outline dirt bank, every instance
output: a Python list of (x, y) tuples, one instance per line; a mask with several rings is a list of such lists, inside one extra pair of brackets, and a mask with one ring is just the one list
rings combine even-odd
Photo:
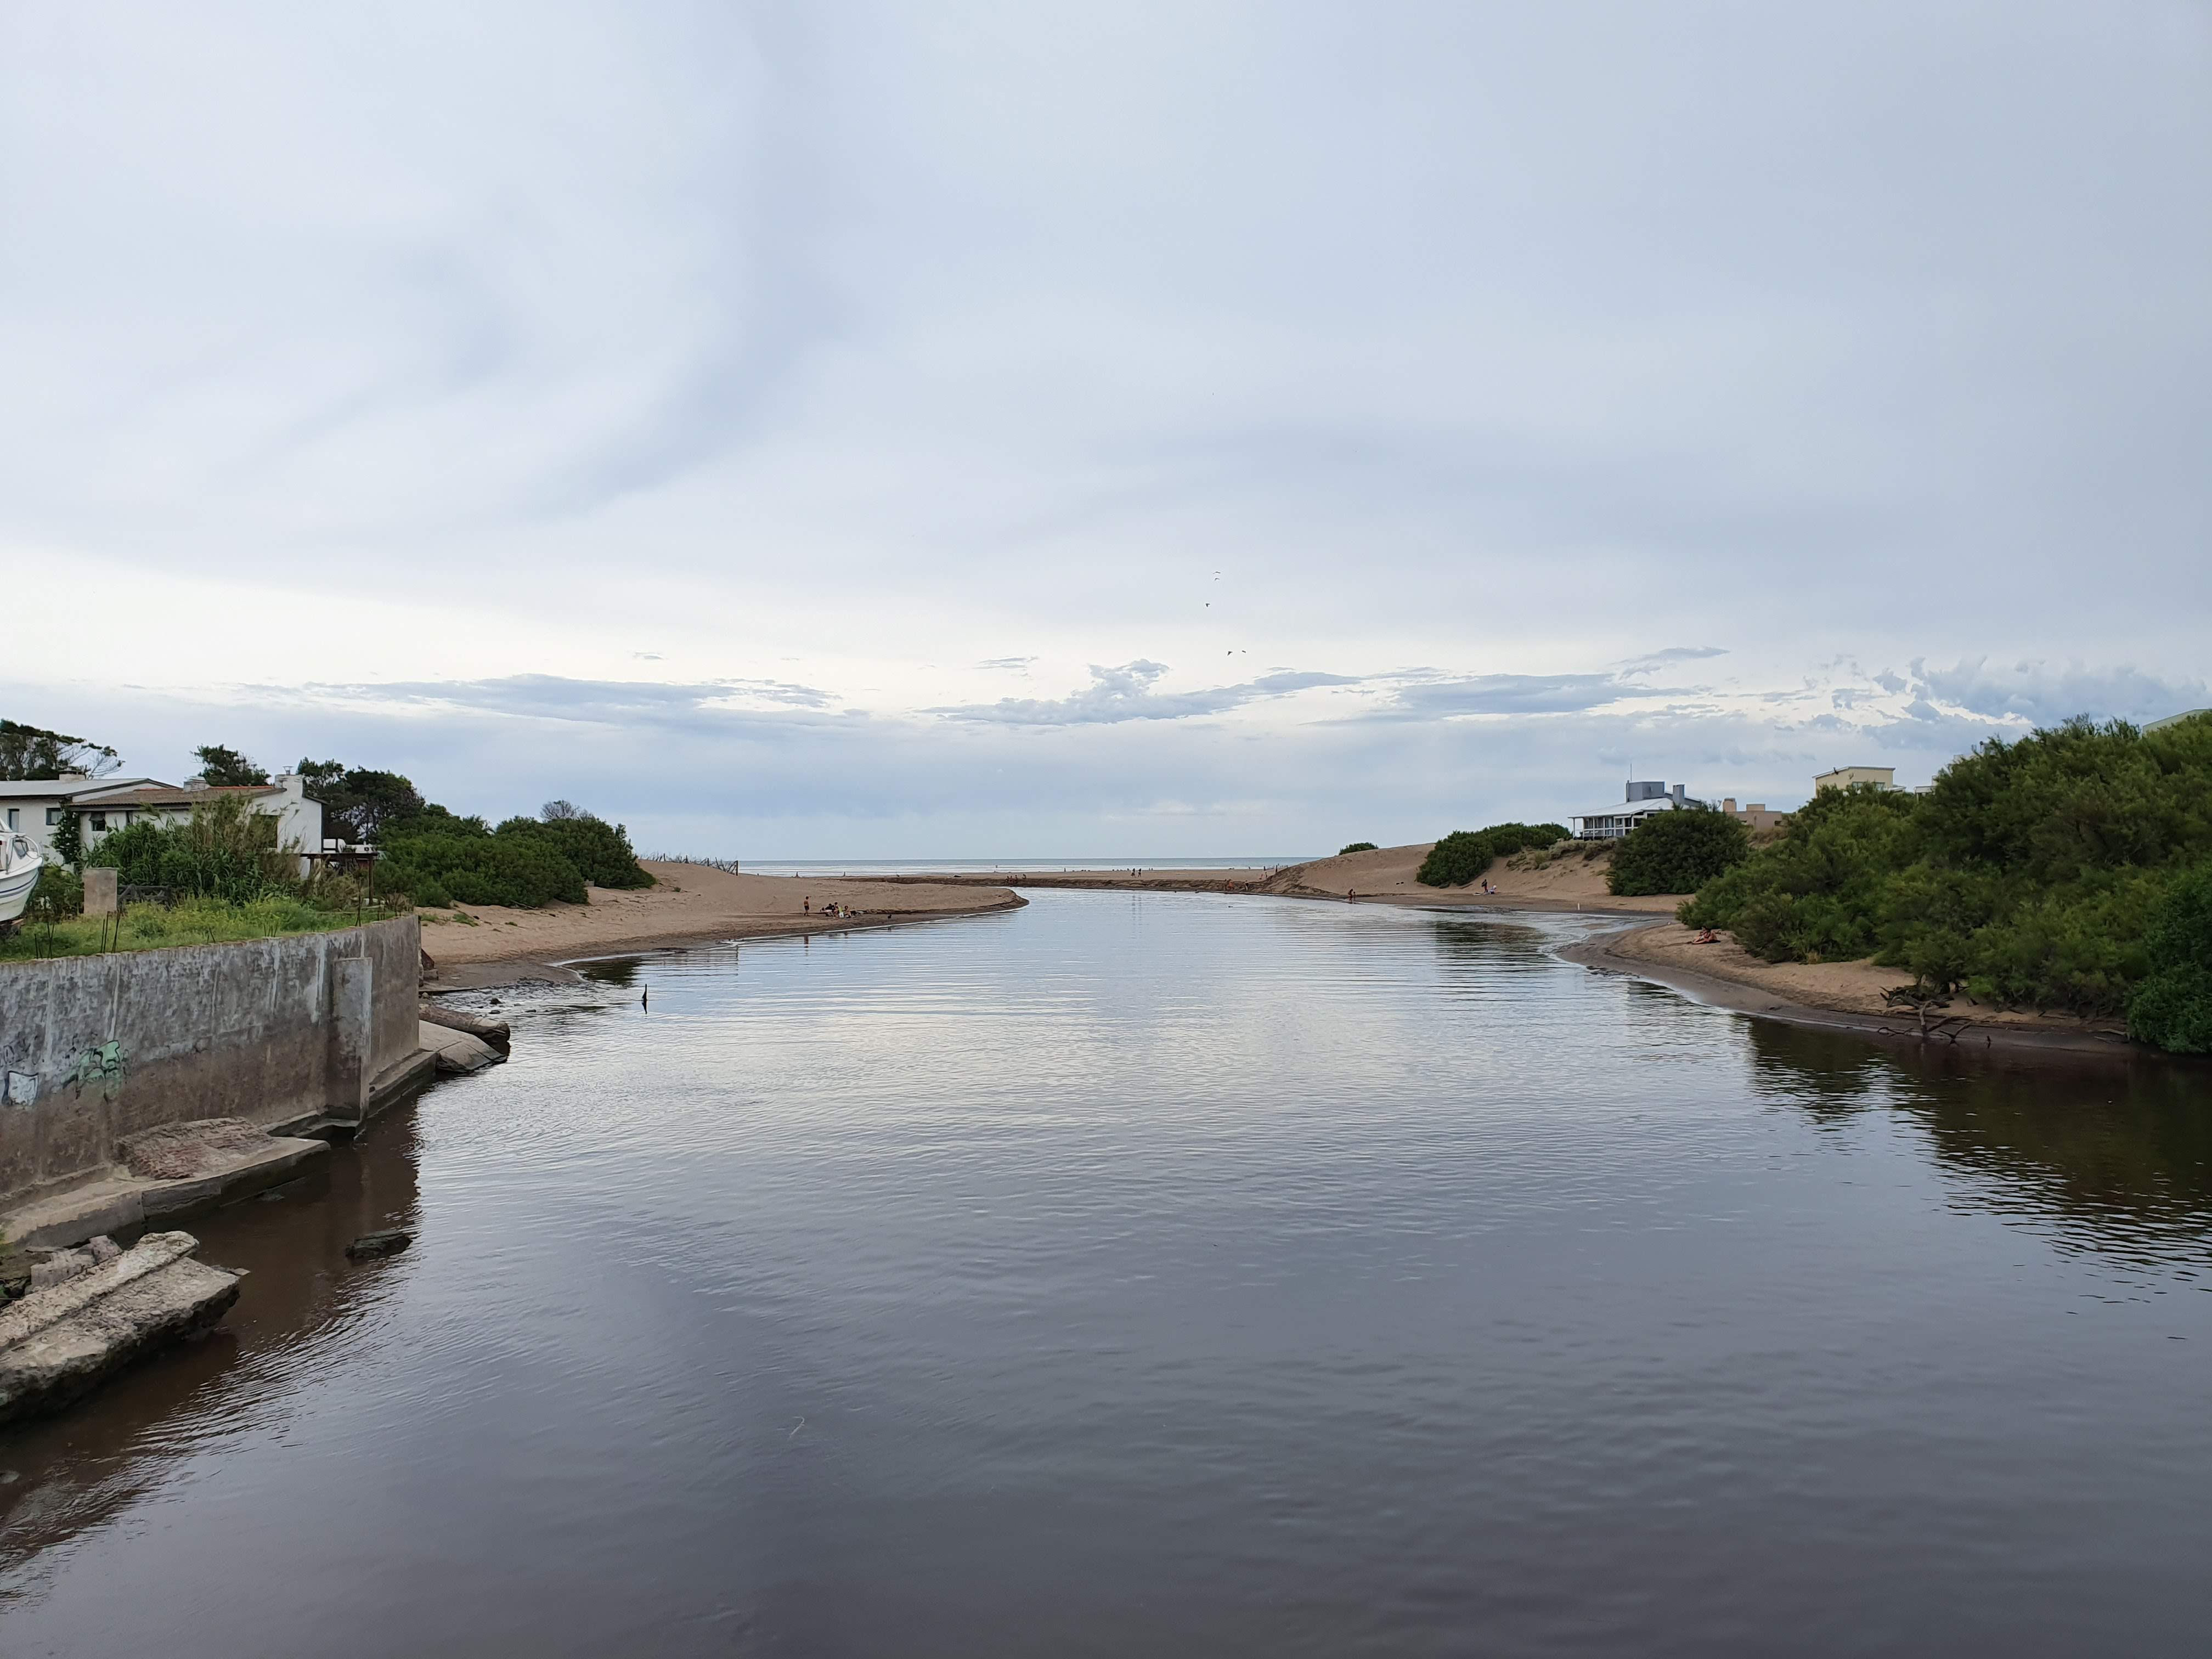
[[(1884, 1006), (1882, 992), (1910, 981), (1910, 975), (1864, 962), (1834, 963), (1771, 963), (1751, 956), (1723, 934), (1713, 944), (1699, 945), (1695, 932), (1670, 921), (1610, 932), (1560, 951), (1565, 959), (1610, 971), (1625, 972), (1681, 990), (1712, 1005), (1806, 1024), (1918, 1042), (1915, 1019)], [(2123, 1022), (2006, 1011), (1976, 1006), (1962, 997), (1943, 1012), (1968, 1022), (1954, 1040), (1962, 1046), (2127, 1057), (2149, 1052), (2127, 1041)]]

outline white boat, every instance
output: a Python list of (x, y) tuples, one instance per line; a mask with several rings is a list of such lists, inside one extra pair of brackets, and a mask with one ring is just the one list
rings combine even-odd
[(20, 834), (0, 834), (0, 933), (8, 930), (20, 919), (38, 883), (45, 860), (43, 854), (27, 837)]

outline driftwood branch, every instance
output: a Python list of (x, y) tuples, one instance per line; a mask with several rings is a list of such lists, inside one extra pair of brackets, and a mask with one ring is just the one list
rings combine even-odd
[(1939, 1038), (1955, 1043), (1960, 1035), (1973, 1024), (1968, 1017), (1947, 1012), (1950, 993), (1916, 983), (1884, 991), (1883, 1000), (1888, 1006), (1910, 1012), (1915, 1017), (1921, 1042)]

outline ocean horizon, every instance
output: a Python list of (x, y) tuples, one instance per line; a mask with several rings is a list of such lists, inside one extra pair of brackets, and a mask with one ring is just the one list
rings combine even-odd
[(1226, 857), (1148, 857), (1104, 855), (1085, 857), (982, 859), (795, 860), (739, 860), (737, 864), (744, 873), (778, 876), (880, 876), (1003, 872), (1029, 873), (1097, 870), (1214, 870), (1273, 868), (1309, 862), (1329, 854), (1310, 854), (1299, 855), (1253, 855)]

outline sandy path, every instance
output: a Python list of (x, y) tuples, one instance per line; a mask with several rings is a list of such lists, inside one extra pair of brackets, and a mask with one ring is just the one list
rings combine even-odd
[[(476, 905), (421, 910), (424, 948), (441, 966), (521, 960), (548, 960), (693, 939), (762, 936), (968, 914), (1014, 907), (1023, 902), (1003, 886), (878, 882), (832, 878), (793, 878), (729, 873), (708, 867), (647, 860), (644, 866), (660, 882), (655, 888), (635, 890), (591, 890), (587, 905), (553, 904), (537, 910)], [(858, 913), (849, 922), (823, 915), (823, 908), (833, 902)]]

